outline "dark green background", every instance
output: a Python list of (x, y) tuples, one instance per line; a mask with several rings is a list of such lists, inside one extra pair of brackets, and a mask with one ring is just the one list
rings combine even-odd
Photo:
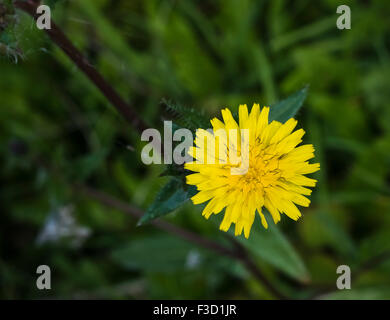
[[(274, 249), (272, 241), (251, 241), (253, 248), (261, 253), (255, 259), (271, 283), (293, 298), (309, 298), (323, 291), (322, 298), (390, 299), (390, 197), (390, 1), (341, 1), (352, 8), (352, 30), (337, 30), (336, 25), (338, 1), (274, 1), (222, 0), (217, 1), (99, 0), (65, 1), (56, 1), (53, 18), (75, 44), (123, 97), (133, 105), (151, 127), (162, 128), (162, 119), (175, 119), (176, 115), (165, 111), (160, 102), (164, 97), (203, 111), (209, 117), (217, 115), (222, 107), (237, 108), (240, 103), (269, 105), (310, 84), (308, 96), (298, 116), (299, 125), (306, 130), (305, 143), (314, 143), (321, 172), (312, 175), (320, 181), (312, 196), (312, 206), (302, 210), (303, 216), (297, 223), (284, 216), (278, 226), (295, 250), (297, 266), (289, 265), (282, 251)], [(170, 298), (266, 299), (274, 297), (236, 262), (192, 245), (149, 226), (136, 227), (136, 220), (103, 205), (78, 191), (74, 183), (81, 183), (109, 193), (130, 204), (146, 209), (166, 179), (160, 177), (162, 166), (144, 166), (140, 159), (141, 142), (137, 134), (91, 83), (25, 14), (16, 12), (17, 23), (0, 34), (0, 43), (9, 49), (0, 58), (0, 177), (1, 181), (0, 230), (0, 298)], [(73, 205), (76, 222), (90, 229), (92, 234), (78, 247), (73, 246), (72, 238), (37, 246), (36, 240), (48, 217), (67, 205)], [(220, 242), (220, 233), (215, 224), (202, 218), (200, 208), (188, 204), (164, 218)], [(36, 268), (43, 263), (52, 268), (52, 291), (40, 291), (35, 288)], [(338, 291), (335, 286), (337, 265), (348, 264), (352, 270), (352, 291)], [(258, 220), (252, 228), (261, 229)]]

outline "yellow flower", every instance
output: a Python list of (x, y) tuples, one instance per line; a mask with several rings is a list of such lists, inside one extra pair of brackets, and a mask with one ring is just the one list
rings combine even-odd
[[(194, 172), (186, 177), (188, 184), (197, 186), (198, 193), (191, 198), (194, 204), (198, 204), (209, 201), (202, 213), (207, 220), (213, 213), (218, 214), (226, 207), (225, 214), (219, 229), (227, 232), (233, 222), (235, 226), (235, 235), (241, 235), (243, 230), (247, 239), (255, 218), (256, 209), (259, 214), (263, 227), (268, 228), (267, 222), (262, 211), (263, 206), (270, 212), (275, 224), (280, 221), (280, 214), (284, 213), (293, 220), (297, 220), (301, 215), (295, 204), (307, 207), (311, 202), (306, 196), (311, 195), (311, 190), (305, 187), (314, 187), (317, 181), (303, 175), (319, 171), (320, 163), (311, 164), (307, 161), (314, 157), (314, 145), (304, 145), (297, 147), (305, 133), (303, 129), (293, 131), (297, 124), (296, 120), (292, 118), (283, 124), (277, 121), (268, 122), (269, 108), (265, 107), (260, 111), (259, 104), (254, 104), (249, 115), (247, 105), (239, 105), (239, 124), (235, 121), (229, 109), (222, 110), (223, 122), (216, 118), (211, 120), (213, 131), (207, 131), (199, 128), (196, 132), (195, 147), (190, 148), (189, 153), (195, 161), (185, 163), (185, 168)], [(243, 167), (244, 162), (249, 165)]]

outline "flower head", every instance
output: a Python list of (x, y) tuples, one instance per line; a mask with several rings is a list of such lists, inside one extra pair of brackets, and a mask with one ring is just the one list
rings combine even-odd
[(216, 118), (211, 120), (213, 131), (207, 131), (199, 128), (196, 132), (195, 147), (190, 148), (189, 153), (195, 160), (184, 165), (186, 169), (196, 172), (187, 176), (187, 183), (197, 186), (198, 193), (191, 198), (194, 204), (198, 204), (209, 201), (202, 213), (207, 220), (212, 214), (217, 214), (226, 208), (225, 213), (220, 229), (227, 232), (233, 222), (235, 226), (235, 235), (240, 235), (244, 230), (244, 236), (248, 238), (257, 210), (264, 228), (269, 227), (262, 211), (263, 206), (269, 211), (275, 224), (279, 222), (281, 214), (285, 214), (293, 220), (297, 220), (302, 215), (295, 204), (308, 207), (311, 201), (305, 196), (311, 195), (311, 190), (306, 187), (315, 187), (316, 181), (304, 175), (315, 172), (320, 168), (319, 163), (311, 164), (307, 161), (314, 157), (314, 145), (299, 145), (305, 132), (301, 129), (292, 132), (298, 123), (293, 117), (283, 124), (277, 121), (268, 122), (269, 108), (265, 107), (260, 111), (259, 104), (254, 104), (249, 115), (247, 105), (239, 105), (239, 124), (235, 121), (229, 109), (222, 110), (223, 122)]

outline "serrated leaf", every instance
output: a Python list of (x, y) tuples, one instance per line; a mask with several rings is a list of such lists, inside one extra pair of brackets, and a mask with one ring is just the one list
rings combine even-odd
[(148, 208), (146, 212), (139, 221), (138, 224), (139, 225), (143, 224), (149, 221), (165, 215), (171, 212), (176, 209), (190, 199), (196, 192), (196, 187), (184, 185), (181, 179), (173, 178), (160, 190), (151, 206)]
[(160, 177), (167, 176), (173, 176), (180, 177), (184, 176), (185, 172), (184, 166), (183, 165), (169, 164), (170, 165), (166, 165), (166, 167), (164, 171), (160, 174)]
[(257, 216), (253, 225), (249, 239), (246, 239), (242, 236), (237, 238), (240, 243), (250, 251), (253, 255), (258, 257), (262, 261), (264, 261), (272, 265), (289, 276), (299, 281), (304, 282), (308, 281), (309, 275), (304, 263), (299, 255), (289, 241), (274, 223), (269, 223), (268, 229), (263, 228)]
[(209, 125), (209, 121), (200, 110), (192, 108), (187, 107), (177, 103), (163, 99), (162, 104), (166, 105), (167, 110), (177, 115), (178, 116), (178, 120), (181, 126), (190, 130), (194, 131), (199, 128), (207, 128)]
[(270, 109), (269, 120), (270, 122), (274, 120), (284, 123), (289, 119), (294, 117), (302, 106), (305, 99), (306, 99), (308, 88), (307, 86), (293, 94), (287, 98), (273, 105), (271, 105)]

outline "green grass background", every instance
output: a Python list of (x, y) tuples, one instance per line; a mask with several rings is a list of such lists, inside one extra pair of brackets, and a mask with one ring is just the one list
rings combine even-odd
[[(53, 19), (121, 95), (135, 107), (150, 127), (162, 128), (162, 119), (172, 119), (176, 115), (166, 112), (160, 104), (161, 98), (168, 98), (204, 112), (209, 117), (217, 115), (222, 107), (237, 108), (240, 103), (269, 105), (310, 84), (308, 96), (297, 118), (306, 131), (305, 142), (316, 146), (316, 160), (321, 163), (321, 171), (313, 175), (319, 182), (312, 196), (312, 206), (302, 210), (303, 216), (297, 223), (284, 216), (278, 227), (295, 249), (307, 274), (304, 281), (282, 271), (291, 268), (283, 261), (283, 254), (264, 241), (255, 242), (256, 250), (266, 251), (270, 258), (283, 264), (282, 270), (258, 257), (256, 261), (273, 284), (293, 298), (390, 299), (390, 203), (390, 4), (387, 0), (369, 1), (344, 1), (352, 10), (352, 30), (337, 30), (336, 25), (338, 1), (284, 1), (215, 0), (191, 1), (64, 0), (54, 1)], [(0, 37), (0, 43), (19, 48), (24, 57), (15, 64), (12, 57), (0, 56), (0, 203), (0, 299), (56, 298), (161, 299), (272, 299), (272, 295), (236, 262), (219, 256), (148, 226), (136, 227), (136, 221), (120, 212), (106, 207), (74, 190), (74, 182), (87, 184), (110, 193), (130, 204), (146, 209), (166, 179), (159, 176), (163, 167), (143, 165), (140, 159), (141, 141), (134, 131), (89, 81), (25, 14), (18, 13), (19, 24)], [(36, 244), (37, 237), (49, 214), (68, 204), (73, 205), (77, 222), (93, 232), (80, 247), (73, 247), (70, 239), (40, 246)], [(189, 203), (164, 218), (202, 235), (217, 238), (220, 234), (215, 224), (202, 218), (198, 208)], [(52, 291), (39, 291), (35, 285), (37, 265), (48, 264), (52, 270)], [(352, 290), (336, 291), (336, 267), (343, 263), (352, 268)]]

